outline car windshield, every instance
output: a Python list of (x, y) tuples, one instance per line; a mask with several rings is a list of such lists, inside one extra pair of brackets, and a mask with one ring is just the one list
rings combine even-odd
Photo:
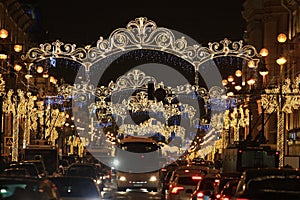
[(199, 179), (194, 179), (191, 177), (178, 177), (178, 184), (183, 185), (192, 185), (196, 186), (199, 181)]
[(32, 182), (13, 180), (0, 180), (0, 193), (2, 198), (24, 199), (37, 199), (41, 198), (39, 195), (39, 194), (38, 190), (39, 186)]
[(214, 183), (215, 179), (205, 178), (203, 180), (202, 179), (200, 183), (199, 181), (198, 188), (197, 190), (214, 190)]
[(67, 175), (69, 176), (73, 176), (90, 177), (96, 179), (97, 177), (96, 170), (92, 168), (94, 167), (88, 166), (73, 166), (69, 168)]
[(44, 168), (43, 164), (40, 162), (33, 162), (36, 166), (39, 172), (39, 173), (43, 173), (45, 169)]
[(55, 177), (50, 179), (57, 187), (59, 191), (61, 197), (80, 197), (91, 198), (89, 197), (99, 198), (100, 196), (99, 192), (93, 180), (86, 178), (77, 178), (59, 177)]
[(27, 169), (30, 175), (33, 176), (38, 176), (37, 171), (37, 169), (34, 164), (12, 164), (14, 165), (10, 165), (9, 168), (23, 168)]
[(278, 192), (280, 189), (280, 191), (291, 192), (293, 191), (299, 193), (300, 195), (300, 179), (298, 178), (282, 178), (274, 177), (274, 178), (250, 180), (248, 184), (248, 190), (255, 191), (269, 192), (271, 191)]

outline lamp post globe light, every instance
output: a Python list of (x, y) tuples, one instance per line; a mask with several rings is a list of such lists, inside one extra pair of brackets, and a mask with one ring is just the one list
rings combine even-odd
[[(8, 129), (8, 120), (9, 114), (12, 110), (8, 112), (7, 111), (8, 104), (16, 109), (13, 104), (12, 99), (8, 102), (8, 97), (11, 93), (10, 91), (14, 90), (16, 95), (19, 86), (21, 86), (20, 84), (22, 73), (22, 69), (24, 69), (23, 63), (22, 63), (20, 58), (22, 51), (24, 47), (22, 43), (16, 42), (17, 40), (21, 41), (25, 41), (26, 35), (21, 36), (14, 31), (19, 28), (18, 32), (25, 30), (21, 27), (15, 27), (10, 24), (12, 22), (5, 5), (3, 2), (0, 2), (0, 19), (1, 23), (0, 28), (0, 63), (1, 67), (0, 71), (1, 79), (1, 86), (0, 109), (0, 160), (9, 159), (11, 153), (12, 153), (11, 149), (16, 149), (18, 141), (18, 130), (15, 134), (16, 129), (9, 127)], [(14, 117), (15, 126), (17, 126), (17, 122)], [(18, 155), (14, 154), (15, 158)], [(23, 85), (23, 89), (25, 88)], [(9, 141), (8, 143), (5, 141)]]
[[(17, 1), (0, 1), (0, 63), (1, 67), (0, 72), (0, 123), (0, 160), (3, 161), (2, 157), (10, 161), (18, 161), (22, 150), (28, 146), (36, 134), (36, 129), (38, 121), (35, 119), (40, 112), (36, 104), (36, 94), (41, 88), (37, 87), (36, 82), (29, 79), (38, 79), (31, 72), (30, 68), (32, 64), (24, 62), (21, 58), (21, 56), (27, 49), (31, 43), (29, 31), (34, 23), (34, 19), (24, 10), (22, 5)], [(56, 79), (52, 77), (51, 87), (57, 83)], [(49, 129), (54, 129), (58, 125), (51, 123)], [(55, 109), (51, 116), (55, 116), (56, 112)], [(62, 122), (58, 116), (57, 121)]]
[(277, 40), (279, 44), (280, 53), (278, 58), (276, 60), (277, 65), (279, 69), (278, 70), (279, 73), (277, 77), (276, 82), (273, 87), (265, 89), (262, 95), (262, 105), (267, 113), (271, 115), (276, 112), (276, 119), (277, 137), (276, 143), (277, 149), (280, 153), (279, 161), (280, 166), (285, 166), (285, 157), (289, 155), (289, 150), (287, 132), (286, 128), (290, 117), (299, 107), (299, 101), (300, 97), (299, 86), (300, 81), (299, 73), (296, 77), (290, 78), (288, 76), (289, 72), (291, 63), (289, 63), (289, 59), (294, 59), (290, 56), (288, 60), (283, 53), (287, 50), (283, 45), (290, 46), (285, 42), (289, 42), (285, 34), (282, 33), (278, 35)]
[[(224, 126), (227, 131), (223, 137), (227, 139), (223, 148), (229, 145), (237, 142), (246, 141), (253, 139), (253, 134), (257, 134), (255, 131), (257, 121), (253, 122), (254, 121), (253, 116), (254, 110), (261, 109), (254, 106), (254, 105), (259, 97), (260, 91), (264, 83), (265, 77), (268, 73), (268, 70), (265, 63), (265, 58), (268, 54), (268, 50), (266, 48), (262, 48), (259, 54), (261, 59), (255, 61), (251, 60), (246, 63), (242, 70), (238, 68), (231, 74), (227, 75), (227, 79), (223, 79), (222, 83), (227, 90), (225, 99), (229, 99), (229, 104), (228, 111), (225, 112), (224, 121)], [(264, 113), (259, 113), (262, 115)]]

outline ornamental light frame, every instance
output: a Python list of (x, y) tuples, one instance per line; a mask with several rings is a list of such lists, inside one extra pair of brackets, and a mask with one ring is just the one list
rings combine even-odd
[[(125, 28), (119, 28), (113, 31), (107, 39), (100, 37), (95, 46), (77, 47), (76, 44), (66, 44), (58, 40), (51, 43), (40, 44), (40, 46), (29, 49), (21, 59), (28, 63), (34, 63), (51, 58), (60, 58), (74, 61), (84, 66), (88, 81), (91, 66), (101, 60), (122, 52), (142, 49), (149, 50), (154, 50), (171, 54), (176, 56), (190, 63), (194, 68), (195, 72), (197, 72), (202, 64), (215, 58), (228, 56), (239, 57), (249, 62), (258, 63), (261, 58), (254, 46), (250, 45), (244, 45), (242, 40), (233, 42), (226, 38), (218, 42), (209, 42), (207, 47), (196, 45), (190, 45), (184, 36), (179, 37), (175, 36), (171, 30), (163, 27), (158, 27), (155, 22), (144, 17), (139, 17), (129, 22)], [(79, 85), (63, 85), (58, 88), (65, 97), (72, 96), (76, 93), (88, 93), (99, 97), (111, 88), (96, 87), (85, 82)], [(214, 91), (209, 91), (196, 87), (192, 87), (196, 92), (204, 97), (221, 99), (224, 92), (224, 88), (218, 88)], [(197, 73), (195, 73), (195, 86), (198, 86), (199, 80)], [(185, 87), (187, 90), (189, 87)]]

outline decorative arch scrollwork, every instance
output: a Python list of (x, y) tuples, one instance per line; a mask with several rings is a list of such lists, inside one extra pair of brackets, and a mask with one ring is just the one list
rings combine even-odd
[[(26, 54), (22, 56), (23, 60), (29, 63), (36, 62), (51, 58), (59, 58), (72, 60), (79, 63), (84, 66), (88, 77), (91, 66), (95, 66), (96, 63), (109, 57), (131, 51), (144, 49), (168, 53), (178, 57), (189, 63), (194, 67), (194, 71), (198, 73), (199, 66), (215, 58), (229, 56), (237, 57), (250, 61), (250, 60), (259, 61), (260, 56), (252, 45), (243, 45), (243, 41), (237, 41), (233, 42), (226, 38), (218, 42), (214, 42), (208, 43), (208, 46), (202, 46), (199, 44), (190, 44), (184, 35), (179, 36), (174, 34), (172, 30), (162, 27), (158, 27), (155, 22), (144, 17), (139, 17), (129, 22), (125, 28), (119, 28), (112, 32), (107, 39), (100, 37), (95, 46), (78, 47), (74, 44), (66, 44), (58, 40), (52, 43), (48, 43), (42, 44), (38, 47), (30, 49)], [(155, 81), (155, 79), (147, 77), (142, 73), (138, 71), (132, 71), (130, 75), (134, 78), (129, 81), (124, 76), (115, 83), (111, 82), (108, 87), (102, 86), (98, 87), (90, 84), (88, 80), (79, 84), (69, 85), (63, 85), (58, 88), (58, 92), (66, 98), (69, 96), (76, 97), (78, 101), (83, 101), (87, 98), (86, 94), (92, 95), (98, 97), (99, 101), (88, 107), (92, 110), (97, 107), (110, 106), (104, 97), (111, 95), (115, 91), (122, 90), (122, 88), (135, 85), (138, 87), (143, 87), (147, 81)], [(178, 86), (173, 90), (178, 94), (183, 94), (189, 92), (196, 92), (198, 96), (204, 99), (206, 103), (221, 99), (224, 89), (214, 85), (211, 89), (201, 88), (197, 85), (187, 85)], [(221, 130), (220, 123), (222, 116), (216, 116), (210, 125), (214, 126), (214, 130)], [(121, 111), (120, 107), (118, 108), (112, 108)], [(196, 84), (198, 79), (196, 76), (195, 80)], [(160, 109), (159, 104), (156, 109)], [(130, 81), (136, 81), (131, 84)], [(148, 127), (148, 124), (143, 125)]]

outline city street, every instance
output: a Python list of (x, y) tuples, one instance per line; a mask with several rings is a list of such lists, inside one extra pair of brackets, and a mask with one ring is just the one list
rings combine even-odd
[(145, 189), (137, 189), (133, 190), (127, 189), (126, 192), (116, 190), (116, 184), (112, 183), (108, 184), (106, 184), (106, 188), (101, 192), (103, 200), (109, 200), (128, 199), (134, 199), (132, 200), (139, 199), (148, 200), (161, 199), (161, 195), (160, 191), (156, 192), (149, 192)]
[(114, 189), (106, 191), (105, 190), (102, 194), (102, 198), (106, 200), (110, 200), (127, 199), (139, 199), (148, 200), (161, 199), (160, 194), (159, 192), (148, 192), (145, 190), (128, 190), (125, 192), (119, 192)]

